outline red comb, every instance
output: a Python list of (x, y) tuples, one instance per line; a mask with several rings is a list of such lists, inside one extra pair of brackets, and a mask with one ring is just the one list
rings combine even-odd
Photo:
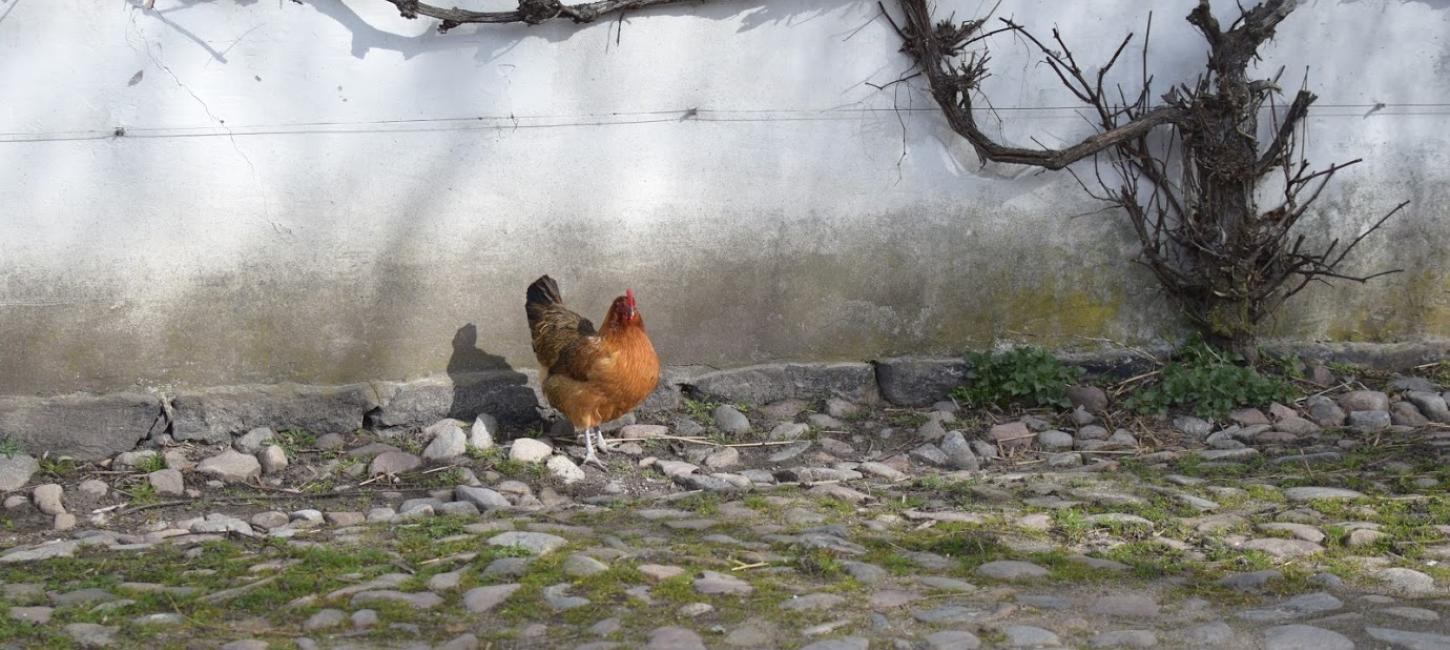
[(632, 289), (626, 289), (626, 299), (632, 307), (635, 303), (634, 295)]

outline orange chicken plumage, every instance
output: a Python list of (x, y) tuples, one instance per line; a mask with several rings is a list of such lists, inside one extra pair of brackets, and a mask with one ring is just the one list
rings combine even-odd
[(602, 330), (597, 330), (589, 320), (566, 308), (556, 282), (546, 274), (529, 286), (526, 296), (526, 311), (532, 336), (532, 345), (541, 368), (541, 384), (548, 403), (567, 417), (576, 429), (583, 429), (586, 446), (585, 462), (605, 467), (595, 453), (596, 440), (600, 451), (608, 451), (598, 425), (624, 415), (639, 405), (656, 387), (659, 374), (659, 362), (636, 305), (632, 289), (614, 300), (605, 318)]

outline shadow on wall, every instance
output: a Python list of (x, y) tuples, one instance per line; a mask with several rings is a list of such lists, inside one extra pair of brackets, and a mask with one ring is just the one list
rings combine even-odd
[[(371, 25), (344, 3), (337, 0), (304, 0), (307, 4), (346, 27), (353, 35), (352, 54), (361, 59), (372, 49), (391, 50), (402, 54), (405, 59), (429, 51), (475, 47), (475, 61), (490, 61), (507, 52), (527, 38), (541, 38), (552, 43), (560, 42), (588, 29), (628, 30), (627, 22), (622, 27), (617, 20), (602, 19), (586, 26), (558, 21), (537, 25), (519, 23), (459, 26), (445, 35), (432, 28), (418, 36), (405, 36)], [(656, 7), (636, 12), (641, 16), (687, 16), (721, 21), (745, 13), (739, 32), (769, 24), (795, 24), (816, 18), (835, 9), (866, 4), (865, 0), (778, 0), (770, 2), (754, 2), (731, 0), (725, 2)], [(438, 21), (428, 19), (435, 27)]]
[[(1427, 5), (1429, 7), (1437, 10), (1450, 8), (1450, 0), (1401, 0), (1404, 2), (1416, 2)], [(1362, 2), (1365, 0), (1341, 0), (1342, 3), (1347, 4)]]
[(481, 413), (488, 413), (502, 422), (517, 423), (530, 423), (538, 420), (538, 402), (534, 391), (527, 385), (529, 377), (512, 368), (502, 356), (491, 354), (478, 346), (477, 327), (471, 322), (457, 329), (452, 342), (452, 352), (446, 366), (446, 371), (452, 383), (453, 394), (447, 417), (470, 422)]
[[(9, 15), (14, 8), (19, 4), (20, 0), (13, 0), (7, 4), (9, 5), (4, 7), (3, 11), (0, 11), (0, 22), (3, 22)], [(0, 4), (6, 4), (4, 0), (0, 0)]]
[[(423, 53), (474, 47), (476, 61), (490, 61), (510, 50), (526, 38), (534, 37), (556, 42), (568, 39), (584, 29), (603, 28), (622, 36), (617, 30), (626, 29), (627, 21), (601, 19), (593, 24), (584, 26), (558, 21), (535, 26), (518, 23), (495, 25), (467, 25), (456, 28), (450, 34), (439, 34), (435, 28), (438, 21), (429, 18), (430, 29), (418, 35), (399, 34), (370, 24), (343, 0), (292, 0), (297, 5), (306, 5), (344, 26), (352, 35), (351, 54), (361, 59), (374, 49), (399, 52), (406, 59)], [(715, 2), (669, 5), (630, 12), (628, 16), (688, 16), (713, 20), (727, 20), (743, 14), (739, 31), (749, 31), (764, 25), (794, 25), (814, 19), (838, 9), (848, 10), (872, 5), (868, 0), (720, 0)], [(145, 9), (147, 0), (125, 0), (128, 4), (165, 24), (207, 51), (217, 62), (226, 63), (226, 51), (218, 51), (206, 41), (166, 15), (218, 0), (180, 0), (179, 5), (164, 9)], [(1420, 3), (1437, 10), (1450, 8), (1450, 0), (1399, 0), (1403, 3)], [(244, 6), (254, 4), (259, 0), (229, 0)], [(1367, 0), (1338, 0), (1346, 5)], [(872, 22), (880, 17), (872, 13)], [(293, 3), (280, 3), (286, 8)]]
[[(374, 49), (394, 51), (408, 58), (427, 52), (475, 47), (475, 60), (489, 61), (506, 52), (528, 37), (542, 38), (551, 42), (562, 41), (584, 29), (595, 27), (612, 30), (620, 29), (619, 21), (602, 19), (590, 26), (566, 24), (562, 21), (535, 26), (518, 23), (462, 26), (447, 34), (441, 34), (431, 27), (423, 34), (412, 36), (395, 33), (370, 24), (342, 0), (293, 0), (297, 4), (305, 4), (342, 25), (352, 33), (351, 54), (361, 59)], [(838, 8), (849, 8), (867, 4), (865, 0), (775, 0), (771, 2), (747, 2), (732, 0), (717, 3), (659, 7), (638, 11), (639, 15), (689, 16), (714, 20), (723, 20), (744, 13), (740, 31), (747, 31), (768, 24), (792, 25), (819, 17)], [(181, 26), (166, 15), (218, 0), (181, 0), (180, 5), (164, 9), (145, 9), (146, 0), (125, 0), (132, 6), (177, 31), (203, 48), (217, 61), (226, 63), (226, 52), (216, 50), (205, 40)], [(254, 4), (258, 0), (230, 0), (242, 5)], [(421, 18), (436, 27), (437, 20)], [(282, 3), (284, 8), (290, 8), (293, 3)]]
[(493, 370), (513, 370), (504, 357), (488, 353), (477, 346), (477, 327), (472, 323), (467, 323), (458, 329), (454, 336), (452, 344), (453, 349), (446, 368), (447, 373), (456, 380), (462, 374)]

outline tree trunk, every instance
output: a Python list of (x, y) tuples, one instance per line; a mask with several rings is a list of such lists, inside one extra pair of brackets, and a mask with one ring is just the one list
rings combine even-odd
[(1257, 320), (1251, 316), (1252, 305), (1245, 301), (1211, 297), (1190, 306), (1190, 318), (1199, 324), (1199, 329), (1207, 343), (1221, 349), (1228, 350), (1238, 354), (1251, 363), (1257, 362)]
[(1262, 284), (1256, 258), (1259, 209), (1254, 193), (1259, 180), (1258, 111), (1263, 95), (1251, 87), (1245, 70), (1253, 49), (1225, 47), (1215, 52), (1208, 66), (1212, 74), (1199, 84), (1200, 110), (1192, 114), (1196, 129), (1186, 129), (1185, 145), (1188, 158), (1184, 175), (1201, 191), (1190, 195), (1195, 204), (1197, 231), (1191, 234), (1188, 255), (1207, 289), (1189, 308), (1191, 317), (1200, 322), (1210, 342), (1250, 359), (1255, 358), (1257, 325), (1262, 316), (1257, 291)]

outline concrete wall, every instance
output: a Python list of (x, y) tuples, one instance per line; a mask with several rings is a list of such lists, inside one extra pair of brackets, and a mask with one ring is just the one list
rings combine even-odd
[[(521, 302), (525, 285), (542, 272), (556, 276), (573, 305), (595, 318), (626, 287), (633, 287), (666, 363), (735, 366), (771, 359), (858, 360), (901, 354), (948, 354), (1003, 338), (1067, 346), (1096, 336), (1140, 343), (1175, 336), (1179, 327), (1148, 276), (1126, 261), (1136, 244), (1116, 215), (1098, 213), (1067, 175), (980, 165), (916, 86), (873, 90), (908, 67), (874, 2), (830, 0), (727, 2), (631, 14), (620, 24), (463, 27), (441, 36), (428, 20), (406, 21), (381, 0), (157, 0), (154, 12), (137, 1), (0, 0), (0, 395), (293, 381), (332, 384), (532, 364)], [(1411, 271), (1371, 286), (1307, 292), (1274, 328), (1292, 339), (1417, 340), (1450, 333), (1450, 275), (1443, 253), (1450, 238), (1450, 2), (1440, 0), (1323, 1), (1307, 4), (1285, 24), (1265, 66), (1297, 81), (1306, 65), (1322, 101), (1310, 121), (1313, 160), (1365, 159), (1327, 197), (1307, 232), (1356, 232), (1402, 198), (1415, 205), (1365, 247), (1356, 268), (1404, 267)], [(1056, 142), (1086, 132), (1071, 100), (1019, 44), (1001, 41), (990, 91), (1008, 140)], [(1006, 0), (1001, 10), (1041, 29), (1057, 23), (1086, 60), (1102, 60), (1124, 30), (1141, 28), (1143, 1)], [(1153, 74), (1165, 81), (1196, 75), (1205, 48), (1182, 20), (1192, 2), (1155, 2)], [(947, 0), (939, 11), (970, 15), (978, 3)]]

